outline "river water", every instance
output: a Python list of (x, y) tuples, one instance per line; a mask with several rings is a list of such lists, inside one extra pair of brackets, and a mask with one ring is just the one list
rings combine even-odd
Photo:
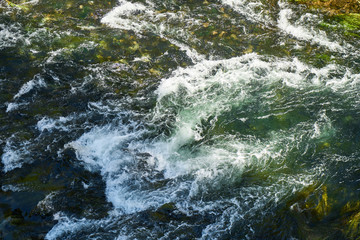
[(340, 24), (342, 20), (302, 6), (284, 1), (236, 0), (164, 0), (74, 1), (32, 0), (11, 7), (5, 2), (0, 3), (0, 123), (1, 188), (0, 193), (0, 239), (309, 239), (356, 239), (359, 233), (360, 190), (360, 40), (358, 30)]

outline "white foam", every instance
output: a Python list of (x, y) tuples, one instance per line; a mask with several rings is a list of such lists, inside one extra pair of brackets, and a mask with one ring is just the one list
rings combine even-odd
[[(294, 149), (301, 149), (305, 154), (308, 150), (306, 140), (325, 141), (336, 133), (331, 121), (324, 112), (320, 112), (316, 120), (299, 123), (288, 129), (271, 132), (268, 138), (260, 140), (253, 136), (239, 136), (228, 133), (206, 136), (201, 122), (213, 116), (209, 129), (215, 128), (219, 117), (230, 110), (233, 106), (240, 108), (242, 104), (252, 105), (253, 93), (264, 94), (262, 98), (265, 106), (268, 97), (273, 96), (271, 84), (278, 83), (295, 90), (309, 89), (309, 92), (322, 90), (326, 88), (330, 91), (344, 91), (340, 84), (355, 85), (359, 77), (333, 64), (322, 68), (314, 68), (296, 59), (285, 59), (248, 54), (243, 56), (225, 60), (203, 60), (188, 68), (179, 68), (168, 78), (163, 79), (157, 89), (157, 106), (146, 118), (151, 120), (148, 124), (155, 124), (163, 119), (174, 118), (171, 136), (147, 137), (153, 133), (137, 122), (116, 125), (112, 124), (94, 128), (66, 146), (75, 149), (77, 157), (88, 170), (101, 172), (106, 185), (106, 196), (116, 209), (111, 214), (115, 218), (129, 214), (155, 209), (165, 203), (174, 202), (179, 210), (189, 215), (195, 210), (201, 213), (218, 212), (219, 216), (216, 222), (207, 226), (203, 231), (203, 239), (215, 239), (220, 231), (231, 231), (232, 225), (241, 219), (255, 219), (252, 215), (270, 204), (275, 204), (293, 192), (311, 184), (325, 170), (320, 164), (309, 171), (293, 174), (269, 173), (269, 168), (276, 169), (281, 168), (286, 161), (293, 161), (286, 156)], [(199, 199), (222, 187), (221, 182), (226, 181), (228, 187), (237, 179), (241, 178), (244, 171), (251, 168), (272, 178), (271, 184), (244, 187), (237, 197), (228, 199), (216, 199), (212, 201), (203, 201)], [(47, 236), (47, 240), (70, 231), (74, 232), (88, 224), (100, 224), (82, 220), (63, 217)], [(106, 104), (90, 103), (89, 110), (105, 113), (114, 109)], [(161, 175), (160, 179), (170, 182), (158, 188), (149, 187), (149, 181), (157, 182), (154, 173)], [(39, 129), (54, 128), (54, 123), (45, 119), (39, 126)], [(239, 115), (239, 119), (245, 123), (250, 117)], [(145, 165), (144, 169), (136, 167), (139, 161), (143, 161)], [(125, 234), (132, 234), (124, 230), (119, 231), (119, 238)], [(345, 77), (344, 81), (336, 81), (335, 76)], [(208, 136), (213, 143), (201, 142)], [(103, 224), (110, 224), (108, 219), (103, 219)], [(261, 115), (256, 119), (263, 119), (269, 117)], [(222, 206), (227, 206), (226, 211), (219, 210)], [(262, 93), (261, 88), (270, 90)], [(147, 153), (139, 157), (137, 153)], [(249, 233), (253, 226), (249, 225)], [(115, 110), (121, 112), (121, 107)], [(126, 115), (125, 111), (119, 117)]]
[(18, 152), (8, 148), (9, 147), (5, 147), (4, 151), (5, 151), (2, 156), (2, 163), (4, 164), (4, 168), (3, 171), (6, 172), (10, 171), (16, 168), (18, 168), (22, 166), (20, 155)]
[(90, 185), (85, 183), (86, 182), (82, 182), (82, 184), (84, 188), (84, 189), (88, 189)]
[(64, 213), (58, 212), (60, 213), (55, 214), (53, 219), (60, 222), (53, 228), (49, 231), (45, 237), (46, 240), (48, 240), (57, 239), (65, 234), (68, 235), (81, 229), (89, 226), (92, 222), (95, 223), (97, 222), (85, 219), (77, 219), (75, 220), (68, 217), (63, 214)]
[(313, 133), (310, 138), (322, 140), (328, 139), (332, 136), (334, 136), (336, 132), (335, 131), (334, 127), (332, 126), (331, 119), (327, 116), (325, 112), (321, 112), (320, 114), (319, 112), (319, 117), (318, 121), (315, 122), (313, 126)]
[(60, 48), (62, 49), (58, 49), (53, 51), (48, 52), (49, 57), (47, 58), (46, 62), (47, 64), (56, 63), (57, 61), (57, 59), (56, 58), (60, 56), (66, 52), (70, 50), (65, 48)]
[(234, 9), (236, 11), (245, 16), (247, 20), (250, 20), (256, 23), (261, 23), (265, 25), (273, 25), (273, 22), (269, 14), (268, 10), (269, 10), (267, 6), (265, 6), (262, 2), (258, 1), (240, 0), (221, 0), (222, 3), (227, 5)]
[(300, 40), (309, 41), (314, 44), (318, 44), (331, 50), (334, 51), (344, 52), (344, 48), (337, 42), (330, 41), (327, 37), (324, 31), (317, 30), (312, 27), (308, 27), (303, 23), (312, 18), (318, 17), (309, 13), (302, 16), (298, 20), (293, 23), (290, 22), (290, 20), (293, 16), (292, 15), (294, 14), (292, 10), (286, 7), (287, 5), (281, 2), (280, 5), (283, 9), (279, 13), (279, 17), (277, 25), (282, 31)]
[(34, 76), (32, 80), (29, 81), (22, 85), (20, 89), (17, 94), (14, 95), (13, 100), (16, 102), (13, 102), (7, 103), (7, 107), (6, 112), (10, 112), (16, 110), (20, 107), (29, 104), (29, 102), (21, 101), (23, 102), (18, 102), (21, 97), (34, 89), (45, 87), (46, 87), (46, 84), (44, 80), (41, 76), (37, 74), (37, 75)]
[(8, 184), (10, 185), (3, 185), (1, 188), (2, 191), (7, 192), (9, 191), (14, 192), (19, 192), (24, 191), (24, 187), (18, 185), (14, 185)]
[(360, 82), (360, 73), (357, 74), (353, 72), (349, 69), (346, 69), (345, 72), (346, 73), (342, 75), (340, 79), (336, 77), (331, 78), (329, 77), (326, 83), (326, 85), (332, 89), (333, 91), (337, 91), (346, 92), (353, 91)]
[[(102, 19), (103, 23), (115, 28), (133, 30), (138, 33), (149, 30), (188, 50), (188, 55), (195, 59), (195, 65), (175, 70), (171, 76), (162, 80), (156, 91), (157, 97), (156, 107), (149, 115), (141, 119), (149, 119), (148, 125), (137, 122), (111, 124), (95, 127), (76, 140), (67, 144), (64, 148), (74, 148), (77, 157), (88, 170), (100, 172), (106, 184), (106, 196), (108, 201), (112, 203), (115, 209), (110, 213), (111, 217), (96, 221), (84, 219), (75, 219), (62, 215), (55, 215), (59, 223), (47, 234), (46, 239), (55, 239), (64, 234), (76, 233), (80, 229), (99, 224), (106, 225), (114, 224), (111, 219), (146, 211), (152, 211), (165, 203), (173, 202), (180, 211), (190, 216), (196, 210), (199, 214), (214, 213), (218, 214), (216, 221), (203, 230), (201, 239), (217, 239), (219, 233), (231, 231), (235, 223), (247, 219), (258, 220), (257, 214), (270, 204), (277, 204), (288, 195), (314, 183), (314, 179), (322, 174), (324, 169), (321, 164), (299, 173), (289, 174), (275, 172), (289, 161), (297, 161), (287, 157), (289, 153), (295, 149), (301, 149), (305, 154), (308, 149), (304, 141), (325, 141), (336, 133), (326, 113), (319, 113), (317, 119), (299, 123), (287, 129), (270, 132), (266, 139), (220, 132), (208, 136), (202, 124), (212, 118), (208, 124), (211, 131), (215, 129), (218, 119), (233, 108), (241, 108), (242, 104), (250, 105), (257, 104), (253, 95), (258, 94), (265, 107), (273, 93), (272, 84), (277, 83), (293, 90), (304, 90), (325, 89), (341, 92), (344, 84), (350, 85), (358, 83), (359, 75), (352, 74), (351, 70), (339, 68), (336, 64), (330, 64), (322, 68), (315, 68), (306, 64), (295, 58), (291, 59), (261, 56), (253, 53), (238, 57), (224, 60), (205, 60), (185, 44), (180, 43), (173, 37), (178, 33), (186, 40), (187, 30), (179, 31), (170, 29), (168, 24), (161, 19), (169, 20), (173, 19), (188, 21), (192, 24), (201, 24), (193, 19), (188, 19), (181, 16), (182, 12), (172, 13), (157, 13), (151, 2), (141, 3), (132, 3), (121, 0), (118, 6)], [(342, 51), (340, 44), (330, 41), (324, 33), (310, 29), (291, 19), (292, 12), (282, 6), (279, 16), (278, 26), (283, 32), (299, 39), (324, 46), (328, 45), (331, 50)], [(228, 198), (212, 196), (211, 201), (205, 198), (223, 187), (221, 183), (226, 182), (226, 187), (232, 188), (248, 168), (254, 170), (269, 177), (269, 182), (242, 187), (240, 191), (234, 187), (235, 194)], [(245, 11), (244, 16), (254, 15), (253, 21), (257, 21), (256, 8), (263, 8), (262, 4), (254, 3), (246, 8), (246, 1), (237, 2), (229, 0), (222, 1), (240, 11)], [(68, 120), (45, 118), (38, 122), (38, 130), (61, 128)], [(105, 104), (89, 103), (89, 110), (103, 113), (118, 112), (120, 119), (128, 114)], [(157, 129), (157, 123), (162, 123), (169, 119), (171, 133), (155, 136), (151, 129)], [(113, 232), (119, 233), (117, 239), (131, 238), (132, 232), (122, 225)], [(239, 118), (244, 124), (251, 120), (248, 115), (239, 113)], [(279, 114), (255, 116), (257, 120), (265, 119)], [(246, 229), (250, 239), (253, 226), (249, 223)], [(167, 182), (153, 188), (150, 183), (156, 183), (163, 181)], [(301, 21), (312, 16), (307, 14)], [(146, 61), (146, 59), (135, 59), (134, 61)], [(267, 92), (257, 91), (268, 88)], [(288, 110), (283, 110), (282, 114), (286, 114)]]
[(27, 1), (21, 4), (28, 5), (35, 5), (39, 3), (39, 0), (29, 0), (31, 1)]
[[(51, 34), (49, 30), (43, 28), (39, 28), (32, 32), (25, 31), (24, 32), (23, 27), (20, 23), (10, 24), (6, 24), (0, 23), (0, 49), (2, 49), (10, 47), (14, 47), (18, 45), (20, 45), (28, 47), (34, 41), (44, 41), (43, 37), (47, 35), (59, 36), (55, 33), (52, 33)], [(33, 3), (29, 2), (29, 4), (36, 4), (35, 2)], [(29, 49), (30, 51), (33, 49)]]
[(3, 150), (3, 153), (1, 157), (2, 162), (4, 165), (3, 172), (8, 172), (14, 169), (19, 168), (25, 163), (23, 162), (29, 162), (29, 159), (25, 157), (28, 153), (27, 146), (30, 142), (24, 142), (20, 143), (16, 142), (16, 145), (14, 144), (16, 140), (14, 136), (13, 134), (13, 136), (8, 139), (7, 138), (6, 144)]
[(41, 210), (42, 212), (47, 213), (53, 212), (55, 209), (55, 208), (53, 204), (53, 198), (59, 193), (55, 192), (52, 192), (47, 195), (46, 196), (43, 200), (39, 201), (37, 205), (37, 208)]
[[(208, 60), (201, 61), (193, 66), (186, 68), (180, 68), (173, 72), (172, 77), (162, 80), (156, 92), (158, 96), (158, 104), (155, 110), (155, 116), (162, 116), (162, 108), (168, 113), (168, 109), (163, 108), (162, 99), (169, 96), (165, 101), (172, 101), (171, 107), (183, 104), (184, 99), (192, 102), (193, 112), (197, 109), (202, 113), (194, 112), (190, 113), (189, 117), (193, 122), (197, 118), (203, 118), (209, 115), (203, 110), (208, 110), (211, 115), (229, 107), (235, 102), (250, 101), (247, 94), (251, 89), (251, 82), (256, 82), (260, 86), (270, 85), (275, 82), (279, 82), (293, 88), (308, 88), (314, 86), (321, 86), (336, 89), (336, 85), (341, 85), (341, 83), (332, 79), (331, 74), (338, 71), (338, 66), (332, 64), (320, 69), (311, 67), (301, 62), (296, 58), (291, 60), (283, 59), (274, 59), (260, 56), (256, 54), (248, 54), (243, 56), (229, 59), (212, 61)], [(347, 82), (356, 82), (358, 77), (355, 75), (348, 75)], [(223, 92), (228, 92), (229, 96), (224, 96)], [(179, 118), (178, 121), (184, 123), (184, 119)], [(236, 96), (231, 96), (231, 93), (236, 93)], [(185, 118), (186, 107), (183, 111)]]
[[(154, 10), (151, 2), (147, 2), (147, 5), (139, 3), (133, 3), (123, 0), (119, 0), (119, 6), (115, 8), (103, 17), (101, 21), (102, 23), (114, 28), (118, 28), (126, 30), (132, 30), (139, 34), (140, 34), (144, 31), (150, 31), (169, 41), (187, 53), (190, 58), (194, 61), (198, 61), (205, 58), (201, 54), (197, 53), (195, 49), (194, 49), (181, 42), (188, 42), (190, 35), (187, 29), (194, 25), (201, 25), (200, 21), (188, 17), (185, 13), (180, 11), (176, 13), (170, 12), (161, 13)], [(172, 26), (169, 22), (178, 22), (176, 21), (187, 22), (185, 28), (186, 29)]]
[[(283, 181), (281, 185), (266, 189), (249, 189), (247, 195), (244, 191), (242, 198), (247, 200), (242, 203), (232, 199), (226, 199), (209, 202), (197, 201), (198, 197), (207, 192), (208, 183), (211, 182), (211, 187), (217, 188), (218, 181), (228, 178), (227, 182), (230, 186), (232, 179), (238, 179), (245, 167), (254, 164), (262, 169), (266, 169), (270, 159), (279, 159), (287, 152), (277, 152), (278, 145), (285, 141), (288, 136), (282, 135), (263, 143), (258, 141), (238, 141), (234, 139), (227, 139), (210, 146), (205, 145), (200, 146), (196, 154), (185, 152), (180, 149), (171, 149), (167, 146), (172, 141), (158, 141), (150, 142), (141, 140), (142, 131), (132, 131), (124, 126), (116, 128), (107, 125), (106, 127), (94, 129), (68, 145), (76, 150), (77, 157), (84, 162), (90, 170), (100, 170), (106, 183), (106, 192), (107, 198), (115, 207), (116, 211), (112, 213), (113, 218), (119, 215), (130, 214), (156, 208), (167, 202), (174, 202), (181, 211), (190, 213), (189, 207), (200, 212), (216, 211), (220, 206), (224, 206), (234, 201), (238, 204), (224, 212), (216, 223), (209, 225), (204, 231), (203, 237), (216, 235), (216, 229), (224, 231), (232, 226), (221, 224), (221, 221), (228, 222), (230, 218), (234, 223), (238, 218), (234, 219), (234, 215), (239, 216), (255, 209), (260, 209), (273, 200), (273, 193), (278, 199), (288, 193), (286, 184), (292, 184), (298, 188), (311, 184), (311, 178), (304, 176), (298, 176), (294, 178), (297, 182)], [(158, 189), (147, 189), (141, 175), (145, 174), (131, 168), (136, 164), (134, 151), (146, 152), (150, 154), (150, 160), (145, 159), (149, 164), (148, 168), (154, 168), (160, 171), (165, 171), (164, 178), (169, 180), (184, 176), (192, 176), (189, 181), (175, 181), (171, 184)], [(54, 239), (69, 231), (73, 232), (92, 224), (100, 224), (83, 219), (71, 219), (64, 216), (48, 235), (46, 239)], [(110, 224), (109, 219), (103, 219), (103, 224)], [(296, 144), (296, 140), (291, 139), (292, 144)], [(256, 192), (260, 195), (252, 195)]]
[(20, 32), (20, 27), (18, 24), (6, 25), (2, 23), (0, 25), (0, 50), (1, 50), (8, 47), (12, 47), (16, 45), (19, 41), (24, 41), (24, 37)]
[(26, 105), (29, 103), (18, 103), (10, 102), (12, 103), (7, 103), (6, 102), (7, 106), (6, 112), (10, 112), (16, 110), (20, 107), (24, 105)]
[(14, 97), (14, 99), (20, 98), (23, 95), (29, 92), (33, 89), (37, 87), (46, 87), (46, 84), (43, 78), (39, 75), (35, 75), (33, 79), (29, 81), (22, 86), (19, 91)]
[[(99, 128), (94, 128), (89, 132), (85, 134), (80, 138), (77, 141), (69, 143), (66, 147), (71, 147), (75, 149), (77, 154), (78, 158), (86, 163), (88, 167), (91, 167), (96, 170), (100, 168), (104, 174), (119, 171), (120, 163), (124, 161), (126, 162), (132, 160), (124, 156), (122, 146), (132, 139), (136, 139), (137, 136), (141, 134), (141, 132), (129, 132), (127, 128), (131, 126), (125, 126), (125, 129), (113, 129), (111, 125)], [(114, 159), (112, 158), (117, 155), (120, 157)]]
[(116, 7), (107, 14), (102, 18), (101, 22), (110, 26), (114, 28), (119, 28), (127, 30), (141, 31), (143, 29), (142, 25), (133, 20), (127, 18), (132, 16), (136, 13), (141, 13), (148, 12), (151, 16), (154, 12), (148, 7), (140, 3), (134, 3), (128, 2), (124, 0), (119, 0), (119, 5), (121, 6)]
[(46, 117), (44, 117), (40, 120), (38, 121), (36, 126), (38, 130), (42, 132), (46, 129), (46, 130), (51, 131), (54, 129), (59, 129), (64, 131), (68, 130), (68, 127), (66, 125), (69, 121), (73, 120), (73, 116), (68, 116), (66, 117), (59, 117), (58, 119), (54, 119)]

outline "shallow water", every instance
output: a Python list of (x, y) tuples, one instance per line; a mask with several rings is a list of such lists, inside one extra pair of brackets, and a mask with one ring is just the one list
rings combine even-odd
[(38, 0), (18, 2), (16, 7), (0, 2), (0, 153), (1, 157), (0, 238), (7, 239), (273, 239), (357, 239), (359, 218), (360, 128), (360, 79), (359, 30), (345, 28), (337, 19), (301, 6), (284, 2), (251, 0), (185, 1), (71, 1)]

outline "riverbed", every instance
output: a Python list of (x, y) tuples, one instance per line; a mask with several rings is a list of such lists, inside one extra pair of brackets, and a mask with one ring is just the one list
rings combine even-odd
[(34, 0), (0, 4), (0, 219), (0, 239), (282, 239), (357, 239), (360, 233), (360, 94), (360, 33), (358, 29), (325, 12), (285, 1), (239, 0), (165, 0), (73, 1)]

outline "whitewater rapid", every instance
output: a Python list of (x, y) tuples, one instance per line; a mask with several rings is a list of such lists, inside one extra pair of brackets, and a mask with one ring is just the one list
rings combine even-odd
[[(157, 58), (149, 55), (133, 37), (131, 49), (141, 54), (130, 61), (117, 61), (113, 63), (91, 63), (78, 71), (86, 71), (84, 77), (69, 84), (68, 96), (76, 100), (76, 94), (86, 94), (97, 87), (105, 97), (90, 99), (82, 112), (71, 112), (67, 115), (55, 117), (39, 115), (33, 128), (38, 134), (34, 141), (21, 139), (15, 133), (5, 141), (1, 159), (5, 174), (37, 161), (32, 158), (33, 146), (50, 139), (44, 151), (49, 152), (66, 135), (66, 142), (57, 152), (59, 159), (71, 151), (78, 166), (90, 172), (99, 174), (105, 186), (103, 190), (111, 209), (102, 218), (78, 217), (59, 211), (54, 214), (55, 225), (46, 235), (45, 239), (228, 239), (234, 237), (241, 239), (254, 239), (259, 236), (256, 229), (273, 214), (271, 210), (287, 204), (291, 196), (310, 186), (318, 185), (318, 179), (325, 178), (330, 165), (339, 159), (349, 159), (343, 156), (337, 158), (319, 154), (319, 150), (331, 146), (335, 138), (341, 135), (333, 112), (347, 113), (341, 106), (347, 104), (357, 109), (360, 74), (334, 58), (350, 62), (359, 55), (356, 45), (318, 28), (315, 23), (322, 21), (323, 15), (311, 12), (304, 12), (280, 0), (274, 7), (259, 1), (243, 1), (225, 0), (208, 3), (188, 4), (157, 0), (135, 1), (119, 0), (116, 7), (102, 17), (100, 27), (133, 34), (139, 39), (146, 39), (149, 35), (158, 37), (182, 54), (179, 58), (190, 64), (180, 65), (162, 76), (159, 70), (153, 70), (152, 60)], [(44, 90), (64, 82), (51, 71), (46, 79), (39, 73), (24, 82), (5, 105), (9, 114), (30, 106)], [(0, 24), (0, 49), (18, 44), (29, 46), (38, 38), (36, 33), (30, 36), (18, 31), (19, 26)], [(40, 67), (56, 65), (71, 55), (92, 51), (101, 44), (92, 41), (80, 44), (76, 49), (65, 48), (55, 49), (47, 53)], [(121, 81), (130, 81), (132, 86), (140, 86), (137, 92), (111, 99), (105, 98)], [(316, 65), (313, 61), (305, 61), (303, 56), (290, 55), (290, 51), (321, 55), (316, 51), (328, 53), (330, 61)], [(54, 203), (60, 191), (52, 191), (37, 206), (45, 212), (52, 212), (56, 207)], [(134, 68), (134, 62), (151, 65), (150, 77), (139, 80), (135, 78), (146, 76), (141, 68)], [(211, 28), (212, 25), (240, 30), (235, 34)], [(115, 78), (108, 74), (122, 71), (134, 74), (130, 76)], [(2, 191), (21, 191), (21, 186), (5, 185)], [(83, 179), (81, 183), (85, 191), (95, 184)], [(200, 11), (211, 12), (212, 7), (221, 13), (208, 16)], [(268, 54), (273, 49), (285, 49), (283, 54)], [(260, 50), (263, 42), (270, 50)], [(114, 37), (113, 43), (125, 44)], [(168, 50), (163, 52), (162, 56), (173, 54)], [(43, 29), (36, 32), (44, 34), (47, 30)], [(80, 136), (73, 137), (74, 132)]]

